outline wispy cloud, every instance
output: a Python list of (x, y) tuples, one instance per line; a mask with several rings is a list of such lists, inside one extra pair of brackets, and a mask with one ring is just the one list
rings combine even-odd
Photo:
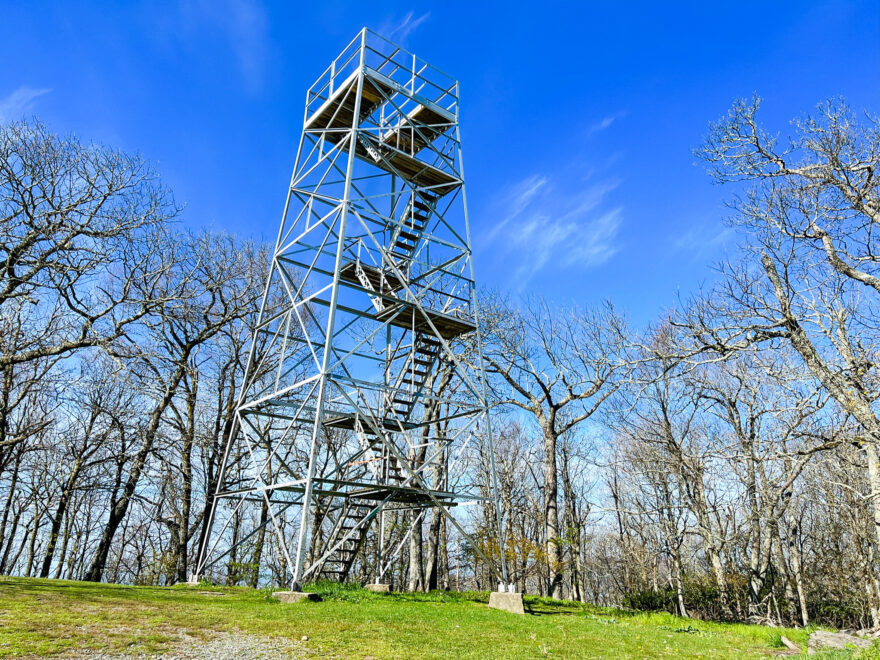
[(0, 121), (11, 121), (20, 119), (31, 111), (35, 101), (39, 97), (48, 93), (52, 90), (45, 88), (34, 88), (27, 86), (20, 86), (15, 90), (4, 98), (0, 98)]
[(601, 132), (611, 127), (615, 121), (626, 115), (625, 111), (620, 111), (613, 114), (605, 116), (604, 118), (599, 121), (592, 124), (587, 131), (588, 136)]
[(210, 25), (221, 32), (228, 41), (246, 85), (253, 90), (259, 89), (263, 82), (267, 60), (269, 23), (265, 9), (259, 0), (184, 0), (181, 6), (184, 17), (190, 22)]
[(521, 289), (538, 273), (545, 269), (586, 269), (606, 263), (618, 250), (616, 239), (622, 219), (622, 207), (606, 208), (607, 196), (619, 185), (619, 181), (606, 181), (582, 187), (584, 182), (566, 183), (560, 176), (532, 175), (516, 183), (507, 190), (501, 203), (501, 220), (484, 236), (483, 245), (491, 243), (493, 251), (508, 264), (514, 264), (511, 273), (513, 286)]
[(673, 238), (672, 247), (676, 250), (687, 254), (690, 259), (697, 261), (716, 256), (719, 251), (724, 249), (734, 236), (734, 230), (729, 227), (720, 227), (714, 222), (700, 222), (691, 226), (681, 234)]
[(409, 36), (423, 23), (429, 18), (431, 12), (427, 12), (417, 17), (414, 11), (410, 11), (401, 19), (387, 19), (381, 23), (377, 32), (384, 37), (401, 45), (405, 44)]

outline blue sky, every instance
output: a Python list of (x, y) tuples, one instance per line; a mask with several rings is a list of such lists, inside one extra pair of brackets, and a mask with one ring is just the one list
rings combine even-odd
[(725, 189), (714, 186), (692, 155), (713, 120), (722, 115), (736, 97), (762, 95), (766, 125), (778, 132), (827, 97), (842, 95), (857, 109), (880, 110), (880, 4), (876, 0), (825, 2), (638, 2), (522, 3), (276, 2), (249, 0), (190, 0), (160, 3), (0, 2), (4, 38), (0, 44), (0, 119), (37, 114), (53, 128), (136, 152), (154, 161), (185, 208), (183, 223), (224, 229), (244, 236), (274, 240), (301, 128), (305, 90), (364, 24), (406, 47), (461, 81), (463, 142), (477, 274), (481, 284), (518, 293), (539, 292), (560, 303), (593, 303), (609, 297), (642, 324), (713, 276), (709, 266), (735, 244), (736, 238), (723, 224)]

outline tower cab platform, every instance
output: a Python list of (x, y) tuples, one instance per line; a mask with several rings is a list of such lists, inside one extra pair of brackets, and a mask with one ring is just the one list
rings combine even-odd
[[(457, 121), (453, 115), (439, 105), (406, 90), (403, 86), (371, 68), (365, 67), (359, 121), (365, 120), (389, 97), (398, 93), (416, 101), (419, 105), (393, 126), (379, 134), (366, 130), (360, 132), (362, 141), (356, 145), (355, 154), (362, 159), (403, 178), (417, 187), (430, 189), (441, 197), (455, 189), (462, 183), (458, 178), (443, 170), (415, 156)], [(345, 79), (323, 104), (305, 121), (304, 131), (325, 131), (324, 138), (333, 143), (339, 142), (351, 128), (354, 118), (359, 72), (355, 72)]]

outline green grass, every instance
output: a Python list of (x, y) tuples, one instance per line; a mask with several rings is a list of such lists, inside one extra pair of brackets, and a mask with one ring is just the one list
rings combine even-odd
[(768, 657), (781, 649), (780, 634), (805, 645), (808, 631), (735, 624), (722, 624), (675, 617), (664, 613), (634, 613), (526, 596), (527, 617), (487, 609), (487, 593), (375, 594), (359, 588), (323, 583), (310, 587), (324, 598), (320, 603), (280, 604), (268, 592), (239, 588), (180, 587), (168, 588), (140, 587), (32, 579), (0, 578), (0, 657), (49, 656), (79, 649), (98, 649), (136, 653), (158, 653), (171, 648), (181, 631), (205, 638), (222, 631), (286, 637), (296, 640), (307, 634), (306, 649), (318, 657), (391, 658), (453, 657), (458, 658), (745, 658)]

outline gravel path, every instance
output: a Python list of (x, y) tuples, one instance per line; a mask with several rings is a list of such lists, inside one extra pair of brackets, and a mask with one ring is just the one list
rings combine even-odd
[(141, 660), (145, 658), (157, 658), (163, 660), (266, 660), (274, 658), (285, 658), (296, 659), (307, 658), (307, 652), (302, 643), (280, 638), (244, 634), (222, 633), (207, 641), (188, 635), (181, 635), (180, 642), (175, 644), (173, 649), (159, 655), (106, 653), (97, 651), (80, 651), (63, 657), (73, 660)]

